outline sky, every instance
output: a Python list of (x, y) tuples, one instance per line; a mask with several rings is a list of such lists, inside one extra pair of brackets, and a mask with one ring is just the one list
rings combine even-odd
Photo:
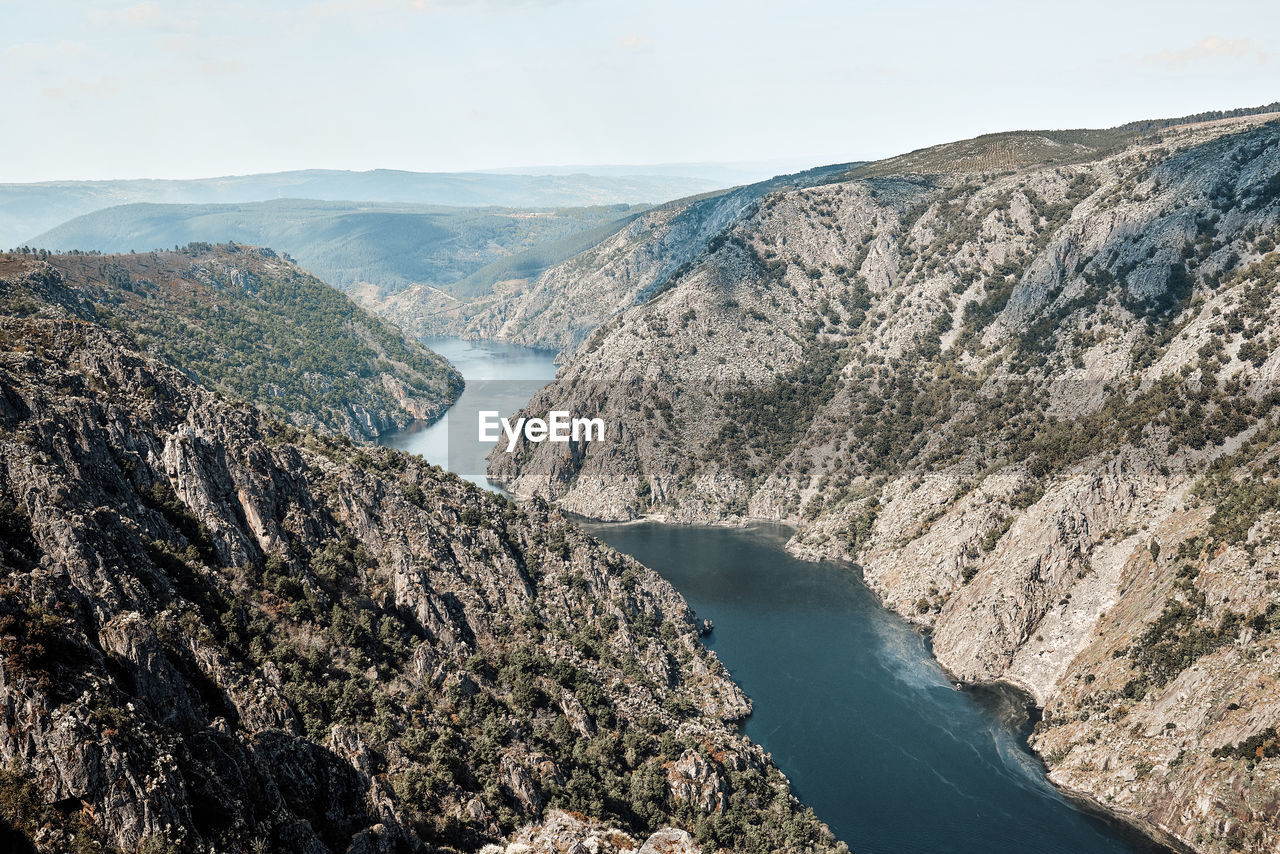
[(1090, 127), (1280, 101), (1280, 2), (966, 2), (798, 0), (783, 2), (671, 0), (198, 0), (0, 0), (0, 181), (211, 176), (309, 168), (451, 171), (561, 164), (633, 164), (783, 160), (817, 164), (878, 158), (986, 132), (1016, 129)]

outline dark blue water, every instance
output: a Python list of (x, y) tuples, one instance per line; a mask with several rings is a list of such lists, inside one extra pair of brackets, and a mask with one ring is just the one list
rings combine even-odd
[(1077, 808), (1047, 782), (1042, 766), (1026, 746), (1027, 704), (1012, 690), (957, 690), (930, 655), (925, 638), (904, 621), (883, 609), (851, 568), (798, 561), (780, 549), (787, 533), (779, 526), (732, 529), (641, 524), (615, 525), (585, 524), (592, 533), (655, 569), (681, 592), (701, 617), (713, 619), (715, 628), (708, 642), (755, 704), (743, 731), (767, 749), (792, 781), (796, 794), (856, 853), (903, 854), (909, 852), (1085, 854), (1163, 850), (1128, 829)]
[[(651, 566), (678, 589), (702, 617), (713, 619), (716, 627), (708, 642), (755, 704), (744, 732), (770, 752), (799, 795), (857, 854), (911, 854), (915, 852), (958, 854), (1127, 854), (1165, 850), (1066, 799), (1046, 781), (1042, 767), (1026, 746), (1028, 721), (1026, 700), (1011, 691), (956, 690), (931, 656), (925, 638), (904, 621), (883, 609), (850, 567), (796, 561), (781, 549), (787, 532), (776, 525), (742, 529), (676, 527), (651, 524), (583, 525), (605, 541)], [(548, 381), (555, 375), (551, 352), (444, 339), (431, 345), (454, 361), (468, 381), (466, 408), (511, 409), (509, 380)], [(441, 426), (391, 436), (385, 441), (448, 466)]]

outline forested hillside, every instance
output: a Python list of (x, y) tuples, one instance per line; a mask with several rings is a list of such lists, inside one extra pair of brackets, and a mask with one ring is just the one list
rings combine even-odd
[(180, 251), (121, 255), (33, 253), (0, 255), (0, 313), (18, 316), (67, 317), (90, 320), (124, 333), (138, 349), (155, 354), (208, 387), (251, 402), (298, 425), (321, 425), (351, 436), (373, 437), (416, 419), (433, 419), (455, 400), (462, 387), (461, 377), (442, 357), (404, 339), (400, 331), (365, 312), (344, 295), (267, 249), (193, 244)]
[(72, 220), (29, 240), (32, 246), (53, 251), (76, 250), (111, 252), (148, 251), (196, 242), (231, 242), (270, 247), (289, 256), (330, 284), (373, 300), (413, 284), (466, 294), (486, 291), (499, 276), (533, 275), (596, 241), (598, 229), (617, 230), (622, 221), (646, 209), (624, 205), (544, 209), (468, 208), (380, 203), (329, 202), (291, 199), (243, 204), (193, 205), (138, 204), (107, 208)]

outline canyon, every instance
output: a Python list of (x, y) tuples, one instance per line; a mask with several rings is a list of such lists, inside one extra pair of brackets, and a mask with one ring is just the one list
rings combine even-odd
[(732, 727), (752, 706), (700, 640), (694, 616), (676, 592), (649, 569), (592, 539), (539, 501), (520, 507), (407, 454), (293, 426), (202, 387), (158, 359), (134, 350), (125, 336), (78, 319), (6, 316), (0, 322), (0, 710), (0, 830), (7, 845), (44, 851), (467, 851), (504, 844), (545, 851), (563, 837), (607, 838), (622, 848), (846, 851), (796, 798), (770, 758)]
[[(415, 285), (356, 304), (269, 249), (206, 244), (142, 255), (28, 252), (0, 256), (0, 515), (0, 751), (4, 841), (50, 850), (553, 851), (843, 851), (832, 832), (798, 800), (773, 759), (736, 728), (753, 707), (700, 636), (707, 628), (664, 578), (581, 531), (571, 518), (727, 526), (782, 522), (793, 557), (855, 565), (882, 605), (915, 624), (952, 681), (1017, 686), (1040, 710), (1029, 740), (1053, 783), (1173, 846), (1202, 852), (1273, 851), (1280, 843), (1280, 480), (1280, 313), (1280, 120), (1272, 107), (1103, 129), (999, 133), (873, 162), (836, 165), (644, 209), (574, 257), (468, 296)], [(411, 455), (364, 443), (442, 414), (463, 391), (458, 371), (368, 309), (417, 337), (442, 333), (559, 350), (560, 370), (517, 417), (583, 413), (607, 425), (599, 441), (535, 442), (518, 430), (513, 451), (490, 455), (487, 475), (518, 499), (488, 493)]]

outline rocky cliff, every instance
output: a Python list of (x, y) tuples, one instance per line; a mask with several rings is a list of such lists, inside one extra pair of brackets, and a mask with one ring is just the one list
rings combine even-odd
[(798, 526), (790, 547), (799, 554), (854, 559), (887, 605), (932, 629), (938, 659), (961, 679), (1014, 681), (1031, 691), (1046, 712), (1035, 741), (1055, 780), (1203, 851), (1274, 850), (1279, 841), (1273, 617), (1280, 606), (1272, 531), (1278, 508), (1274, 461), (1280, 383), (1279, 310), (1280, 123), (1265, 114), (1207, 121), (1149, 123), (1106, 131), (1007, 134), (926, 150), (764, 196), (660, 290), (601, 325), (570, 357), (557, 380), (529, 404), (531, 415), (558, 408), (605, 419), (610, 433), (603, 443), (523, 445), (490, 458), (491, 472), (519, 494), (548, 498), (574, 512), (610, 520), (646, 515), (689, 523), (774, 518)]
[(671, 279), (684, 273), (728, 227), (742, 219), (767, 193), (821, 183), (858, 165), (845, 163), (782, 176), (725, 191), (675, 201), (657, 207), (633, 219), (586, 250), (550, 268), (531, 281), (512, 278), (498, 283), (491, 293), (466, 298), (427, 286), (412, 287), (373, 306), (378, 313), (394, 320), (410, 332), (423, 336), (444, 335), (500, 340), (521, 345), (570, 352), (604, 322), (664, 288)]
[(128, 335), (134, 346), (154, 354), (211, 388), (253, 403), (300, 426), (325, 427), (355, 438), (372, 438), (415, 420), (436, 418), (461, 394), (462, 378), (446, 360), (423, 347), (404, 341), (400, 331), (373, 317), (337, 291), (270, 250), (228, 245), (192, 244), (180, 251), (116, 255), (35, 252), (0, 254), (0, 313), (21, 316), (68, 317), (98, 322)]
[(748, 701), (698, 639), (693, 616), (677, 593), (648, 569), (593, 540), (536, 501), (524, 510), (409, 456), (289, 427), (247, 406), (235, 405), (132, 347), (127, 337), (77, 319), (0, 318), (0, 838), (13, 850), (65, 851), (374, 852), (475, 850), (494, 843), (512, 851), (563, 849), (562, 843), (645, 850), (836, 851), (829, 832), (790, 796), (787, 782), (769, 758), (730, 726), (749, 711)]

